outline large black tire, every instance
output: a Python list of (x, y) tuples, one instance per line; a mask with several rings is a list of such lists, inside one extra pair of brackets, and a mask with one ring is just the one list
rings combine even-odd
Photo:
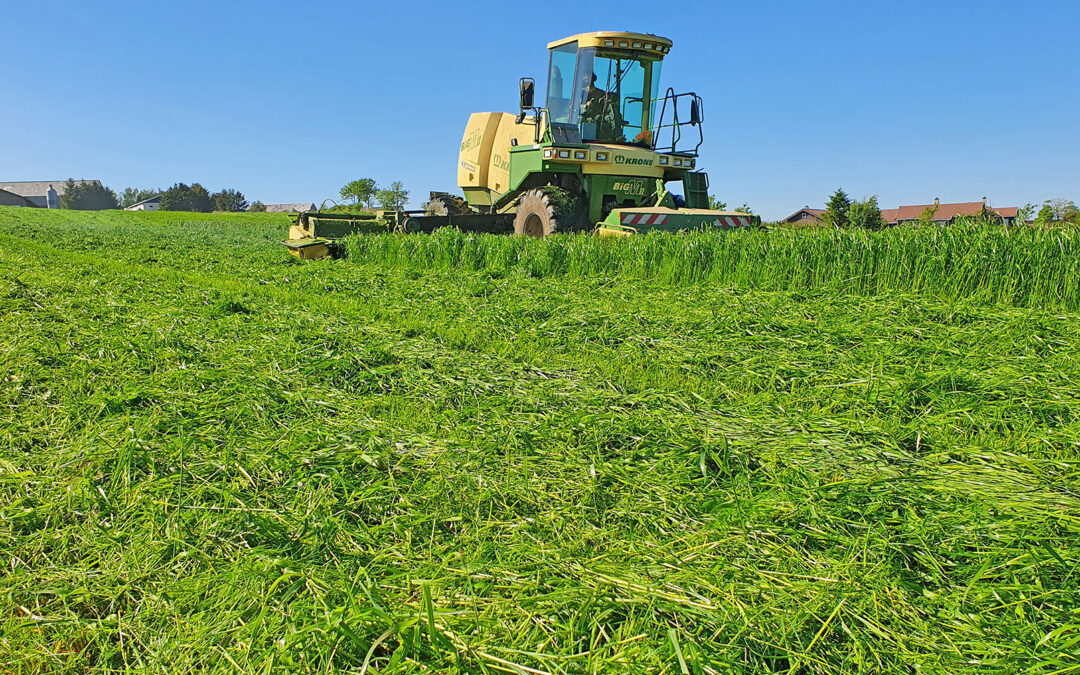
[(433, 194), (430, 200), (425, 206), (425, 214), (433, 216), (462, 215), (470, 213), (470, 209), (465, 201), (459, 197), (451, 195), (437, 195)]
[(579, 201), (567, 191), (560, 188), (546, 187), (527, 191), (519, 200), (514, 221), (514, 234), (542, 238), (558, 232), (569, 232), (581, 229), (583, 217), (580, 213)]

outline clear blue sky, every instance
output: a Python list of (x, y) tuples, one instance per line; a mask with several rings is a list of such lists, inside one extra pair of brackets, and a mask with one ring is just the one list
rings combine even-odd
[(746, 201), (767, 219), (782, 217), (805, 204), (820, 205), (838, 185), (855, 197), (878, 195), (882, 206), (988, 198), (1001, 207), (1060, 196), (1080, 201), (1080, 2), (871, 1), (675, 3), (639, 2), (340, 2), (56, 2), (5, 2), (0, 50), (0, 181), (93, 177), (116, 189), (198, 181), (213, 190), (231, 186), (262, 202), (321, 201), (356, 177), (405, 181), (416, 205), (429, 190), (455, 190), (455, 161), (463, 127), (471, 111), (515, 111), (519, 76), (545, 77), (547, 41), (589, 30), (632, 30), (660, 34), (675, 41), (663, 71), (665, 85), (702, 94), (707, 115), (701, 165), (709, 172), (713, 192), (733, 205)]

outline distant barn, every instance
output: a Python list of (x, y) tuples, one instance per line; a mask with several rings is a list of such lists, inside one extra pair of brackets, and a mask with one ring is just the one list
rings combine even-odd
[[(10, 192), (29, 200), (33, 206), (44, 208), (61, 208), (59, 199), (64, 193), (67, 181), (62, 179), (53, 181), (30, 181), (0, 182), (0, 190)], [(100, 185), (100, 181), (95, 179), (80, 179), (73, 182), (77, 185), (88, 184), (96, 184)]]
[(31, 207), (36, 206), (29, 199), (9, 191), (0, 189), (0, 206)]

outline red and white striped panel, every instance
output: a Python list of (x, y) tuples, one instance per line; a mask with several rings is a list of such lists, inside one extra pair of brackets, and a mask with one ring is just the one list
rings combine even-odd
[(733, 228), (738, 227), (750, 227), (750, 219), (742, 216), (719, 216), (715, 222), (715, 226)]
[(667, 216), (663, 214), (643, 214), (623, 213), (621, 216), (621, 224), (626, 225), (667, 225)]

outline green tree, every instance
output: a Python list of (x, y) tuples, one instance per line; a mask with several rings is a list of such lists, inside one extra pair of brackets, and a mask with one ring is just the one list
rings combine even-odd
[(838, 228), (846, 227), (849, 223), (849, 211), (852, 205), (852, 201), (842, 189), (838, 188), (828, 201), (826, 212), (823, 217), (824, 222), (828, 225)]
[(869, 229), (881, 229), (885, 227), (886, 223), (881, 213), (878, 203), (877, 196), (872, 196), (865, 200), (851, 202), (847, 215), (848, 222), (851, 226)]
[(1080, 211), (1073, 201), (1062, 198), (1053, 198), (1055, 199), (1046, 200), (1036, 219), (1044, 224), (1049, 223), (1059, 223), (1080, 224)]
[(243, 194), (237, 190), (229, 189), (224, 189), (212, 195), (211, 199), (213, 211), (236, 212), (243, 211), (247, 208), (248, 204)]
[(370, 209), (376, 194), (376, 182), (370, 178), (361, 178), (350, 182), (341, 188), (340, 195), (343, 200), (350, 201), (354, 204), (359, 204)]
[(190, 186), (194, 201), (194, 208), (190, 210), (197, 212), (210, 212), (212, 209), (212, 205), (210, 193), (200, 183), (195, 183)]
[(1054, 221), (1054, 211), (1047, 200), (1038, 211), (1034, 222), (1039, 225), (1045, 225)]
[(196, 182), (190, 186), (182, 183), (176, 183), (162, 194), (162, 198), (160, 206), (160, 210), (173, 211), (209, 212), (212, 208), (210, 196), (206, 189)]
[(255, 212), (266, 212), (267, 208), (263, 202), (259, 201), (254, 201), (250, 207), (250, 211)]
[(1018, 208), (1018, 212), (1016, 220), (1016, 223), (1022, 225), (1027, 223), (1027, 221), (1033, 220), (1037, 212), (1036, 204), (1029, 202), (1023, 206)]
[(709, 209), (716, 210), (726, 210), (728, 203), (720, 201), (715, 195), (708, 195), (708, 199)]
[(161, 194), (161, 190), (151, 189), (143, 189), (131, 187), (124, 189), (119, 196), (119, 204), (120, 208), (125, 208), (142, 201)]
[(756, 215), (749, 205), (749, 204), (745, 202), (734, 210), (741, 213), (751, 214), (752, 215)]
[(920, 214), (919, 221), (921, 225), (929, 225), (933, 223), (934, 217), (939, 209), (939, 204), (935, 204), (926, 207)]
[(401, 181), (394, 181), (389, 187), (376, 190), (375, 195), (375, 200), (383, 210), (402, 210), (407, 202), (409, 193)]
[(77, 183), (70, 177), (65, 183), (64, 192), (60, 197), (60, 205), (62, 209), (85, 210), (101, 210), (118, 208), (118, 200), (115, 192), (96, 181)]

